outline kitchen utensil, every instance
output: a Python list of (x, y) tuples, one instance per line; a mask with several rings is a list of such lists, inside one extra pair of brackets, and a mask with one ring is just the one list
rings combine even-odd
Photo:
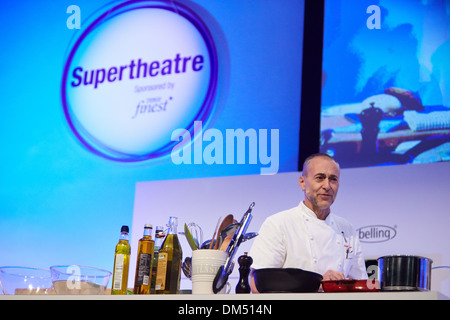
[(261, 269), (254, 269), (253, 274), (256, 288), (259, 293), (293, 293), (316, 292), (319, 290), (321, 282), (323, 278), (320, 274), (296, 268), (265, 268)]
[[(225, 251), (227, 250), (229, 243), (234, 234), (235, 233), (228, 235), (224, 240), (220, 242), (220, 250)], [(256, 232), (251, 232), (243, 235), (242, 240), (242, 242), (244, 242), (253, 238), (257, 236), (259, 234)], [(200, 249), (209, 249), (209, 247), (211, 243), (212, 240), (211, 239), (207, 239), (200, 247)], [(225, 243), (226, 241), (226, 245)]]
[(184, 233), (186, 237), (187, 241), (190, 246), (192, 250), (194, 250), (198, 249), (198, 245), (197, 244), (194, 240), (190, 231), (188, 228), (188, 226), (185, 222), (184, 227)]
[(247, 210), (244, 214), (241, 220), (239, 229), (235, 232), (232, 238), (226, 251), (228, 255), (227, 259), (224, 265), (220, 267), (217, 273), (213, 283), (213, 292), (216, 293), (220, 291), (224, 287), (227, 282), (228, 278), (232, 271), (234, 266), (233, 258), (236, 253), (238, 248), (241, 243), (252, 218), (252, 210), (255, 204), (256, 203), (252, 202)]
[(324, 292), (375, 292), (379, 291), (380, 287), (379, 282), (370, 279), (368, 280), (359, 280), (346, 279), (340, 280), (335, 281), (335, 280), (322, 281), (322, 285)]
[(186, 257), (182, 264), (182, 270), (185, 276), (189, 279), (191, 279), (192, 273), (192, 258), (190, 257)]
[(222, 230), (220, 234), (219, 246), (219, 248), (227, 236), (232, 235), (233, 235), (240, 225), (241, 224), (234, 219), (233, 218), (233, 223), (232, 223), (228, 225)]
[(259, 233), (255, 232), (252, 232), (244, 234), (242, 241), (243, 242), (248, 241), (246, 240), (250, 240), (259, 235)]
[(217, 236), (216, 240), (214, 244), (214, 249), (218, 249), (219, 245), (220, 234), (225, 227), (233, 223), (233, 216), (234, 215), (230, 214), (226, 216), (221, 223), (218, 229)]
[(220, 220), (221, 222), (221, 217), (219, 217), (218, 221), (215, 228), (214, 234), (213, 234), (209, 248), (210, 249), (212, 249), (214, 240), (215, 237), (219, 226)]
[(87, 295), (100, 295), (104, 294), (112, 272), (98, 268), (74, 265), (69, 265), (67, 266), (51, 266), (50, 268), (52, 281), (56, 294), (69, 295), (76, 295), (80, 294)]
[(203, 241), (203, 233), (202, 229), (199, 225), (194, 222), (190, 222), (188, 225), (188, 228), (192, 235), (194, 240), (196, 243), (196, 244), (198, 248)]
[(239, 280), (235, 288), (236, 295), (237, 294), (247, 294), (251, 292), (251, 287), (249, 281), (249, 275), (251, 271), (251, 265), (253, 264), (253, 260), (251, 256), (248, 255), (248, 252), (244, 252), (244, 255), (242, 255), (237, 259), (239, 266)]
[(392, 255), (378, 258), (379, 274), (380, 287), (382, 291), (429, 291), (431, 286), (431, 266), (433, 261), (430, 259), (425, 257), (410, 255)]
[(209, 249), (210, 245), (212, 241), (212, 239), (209, 239), (205, 241), (205, 243), (204, 241), (200, 247), (200, 249)]
[(226, 251), (233, 236), (233, 234), (231, 234), (227, 236), (222, 243), (219, 249), (221, 251)]
[(34, 295), (49, 294), (52, 290), (52, 284), (50, 270), (41, 269), (37, 268), (23, 267), (8, 266), (0, 268), (0, 285), (4, 295)]
[[(233, 236), (233, 234), (229, 234), (222, 243), (219, 250), (224, 251), (226, 251), (231, 240)], [(251, 232), (243, 235), (242, 242), (242, 243), (248, 240), (252, 239), (258, 235), (258, 233), (256, 232)]]

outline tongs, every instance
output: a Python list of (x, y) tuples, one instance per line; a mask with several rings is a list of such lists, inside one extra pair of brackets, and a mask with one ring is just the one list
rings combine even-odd
[(246, 232), (252, 218), (251, 212), (255, 204), (256, 203), (252, 202), (241, 220), (239, 228), (235, 232), (230, 242), (226, 251), (228, 255), (224, 265), (220, 267), (217, 273), (213, 282), (213, 292), (218, 293), (225, 285), (227, 281), (229, 276), (232, 272), (234, 267), (233, 259), (236, 253), (239, 246), (243, 240), (244, 235)]

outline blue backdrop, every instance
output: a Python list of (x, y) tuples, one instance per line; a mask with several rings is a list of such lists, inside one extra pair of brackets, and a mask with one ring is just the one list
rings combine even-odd
[[(2, 49), (0, 53), (0, 105), (2, 112), (0, 119), (0, 226), (1, 234), (0, 265), (20, 265), (46, 268), (55, 264), (79, 264), (112, 269), (114, 247), (122, 224), (131, 225), (136, 182), (230, 175), (260, 174), (261, 163), (251, 164), (175, 165), (168, 156), (155, 161), (127, 164), (106, 160), (90, 152), (80, 144), (69, 128), (63, 112), (60, 94), (62, 74), (70, 45), (80, 32), (67, 27), (66, 23), (71, 14), (65, 11), (73, 3), (81, 9), (81, 29), (85, 28), (84, 22), (102, 12), (101, 8), (109, 2), (97, 0), (79, 1), (3, 1), (0, 12)], [(210, 13), (220, 27), (224, 36), (229, 56), (229, 82), (228, 91), (213, 127), (224, 134), (227, 129), (256, 129), (279, 130), (279, 172), (297, 171), (303, 25), (303, 1), (283, 1), (282, 6), (278, 0), (253, 1), (221, 1), (199, 0), (194, 2)]]

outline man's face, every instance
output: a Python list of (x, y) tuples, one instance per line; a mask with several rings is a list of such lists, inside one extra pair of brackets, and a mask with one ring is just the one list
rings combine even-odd
[(329, 213), (329, 209), (336, 197), (339, 186), (339, 179), (340, 171), (338, 165), (332, 160), (325, 157), (316, 157), (311, 160), (299, 180), (299, 184), (301, 188), (305, 193), (305, 204), (315, 212), (318, 210), (327, 214)]

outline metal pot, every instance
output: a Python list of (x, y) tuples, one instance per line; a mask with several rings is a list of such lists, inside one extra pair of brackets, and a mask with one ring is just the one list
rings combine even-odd
[(430, 259), (425, 257), (409, 255), (394, 255), (392, 256), (385, 256), (378, 258), (378, 266), (380, 287), (382, 291), (429, 291), (431, 286), (431, 265), (433, 261)]

